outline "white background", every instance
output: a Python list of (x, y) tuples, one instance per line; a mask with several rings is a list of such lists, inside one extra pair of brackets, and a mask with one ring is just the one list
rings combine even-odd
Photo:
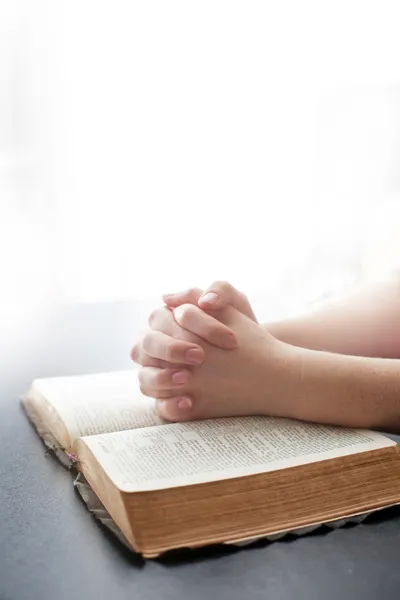
[(314, 301), (362, 279), (380, 277), (399, 262), (400, 110), (400, 43), (396, 2), (340, 1), (187, 1), (0, 0), (0, 256), (1, 278), (0, 320), (17, 322), (34, 306), (62, 302), (94, 302), (130, 299), (153, 306), (162, 294), (190, 285), (207, 286), (214, 278), (230, 280), (252, 299), (261, 318), (277, 318), (301, 310)]

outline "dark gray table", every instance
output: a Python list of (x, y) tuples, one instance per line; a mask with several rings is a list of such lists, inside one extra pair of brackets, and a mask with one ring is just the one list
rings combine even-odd
[(129, 554), (91, 517), (73, 490), (71, 475), (49, 456), (45, 457), (43, 445), (21, 411), (17, 399), (34, 377), (108, 370), (129, 367), (129, 349), (144, 315), (130, 304), (102, 304), (59, 308), (27, 319), (23, 327), (6, 327), (0, 342), (0, 600), (85, 598), (90, 599), (200, 599), (212, 597), (223, 599), (269, 598), (279, 600), (396, 599), (400, 597), (400, 512), (393, 509), (383, 516), (372, 518), (362, 525), (296, 539), (265, 544), (239, 551), (215, 549), (171, 557), (167, 560), (145, 562)]

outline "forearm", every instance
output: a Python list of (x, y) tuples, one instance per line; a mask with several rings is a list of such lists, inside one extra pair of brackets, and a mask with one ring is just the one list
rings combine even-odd
[(297, 348), (284, 345), (285, 349), (279, 388), (280, 400), (286, 416), (308, 421), (337, 425), (395, 431), (400, 431), (400, 360), (347, 356)]
[(359, 290), (342, 299), (329, 302), (326, 306), (315, 312), (302, 317), (281, 322), (263, 325), (273, 336), (282, 341), (292, 345), (310, 349), (332, 352), (349, 355), (389, 358), (400, 358), (400, 280), (397, 278), (390, 281)]

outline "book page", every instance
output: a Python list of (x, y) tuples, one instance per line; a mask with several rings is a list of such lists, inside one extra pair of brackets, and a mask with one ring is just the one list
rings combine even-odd
[(98, 374), (34, 380), (31, 390), (32, 394), (46, 400), (47, 404), (54, 409), (66, 427), (72, 441), (80, 437), (135, 428), (142, 428), (161, 424), (162, 420), (155, 415), (155, 400), (146, 397), (141, 394), (137, 377), (137, 370)]
[(332, 427), (305, 423), (293, 420), (263, 417), (239, 417), (189, 423), (171, 424), (167, 427), (158, 427), (88, 438), (82, 440), (93, 453), (106, 472), (118, 488), (128, 492), (161, 489), (201, 483), (266, 472), (395, 445), (393, 441), (373, 432)]

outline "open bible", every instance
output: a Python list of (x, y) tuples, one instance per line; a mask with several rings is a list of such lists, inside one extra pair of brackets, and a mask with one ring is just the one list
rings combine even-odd
[(395, 442), (375, 432), (338, 428), (268, 417), (240, 417), (183, 423), (165, 423), (157, 417), (154, 401), (141, 396), (136, 371), (35, 380), (23, 400), (25, 410), (47, 444), (61, 455), (73, 460), (132, 548), (146, 557), (154, 557), (170, 549), (201, 546), (212, 543), (234, 543), (317, 525), (371, 512), (400, 502), (400, 451)]

